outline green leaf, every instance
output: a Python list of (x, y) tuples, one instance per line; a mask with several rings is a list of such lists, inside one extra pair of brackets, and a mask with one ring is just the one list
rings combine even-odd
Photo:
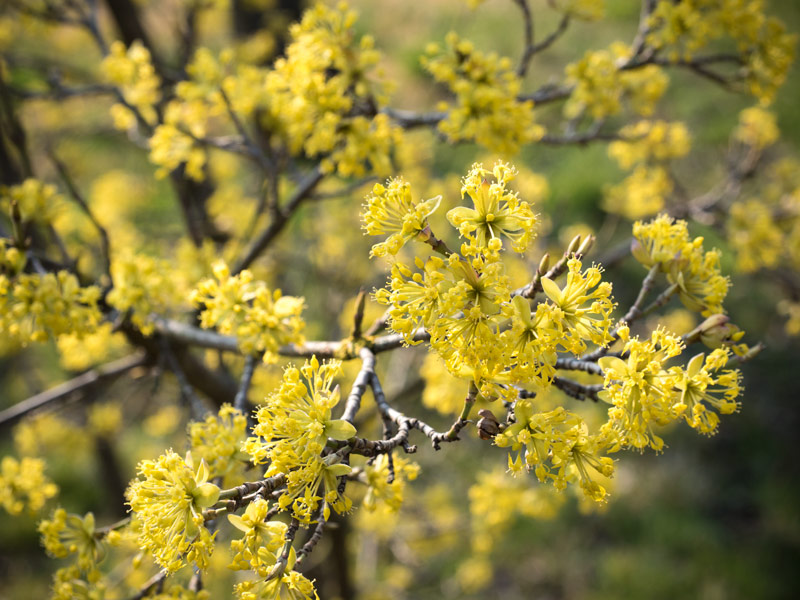
[(352, 424), (344, 420), (332, 420), (325, 423), (325, 434), (332, 439), (342, 441), (347, 440), (355, 436), (357, 430)]

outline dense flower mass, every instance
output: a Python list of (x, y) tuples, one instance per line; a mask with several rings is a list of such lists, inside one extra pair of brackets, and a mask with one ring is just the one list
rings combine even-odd
[(544, 135), (544, 128), (535, 123), (532, 100), (522, 101), (518, 99), (521, 88), (521, 81), (511, 68), (511, 60), (493, 53), (487, 55), (475, 49), (470, 41), (461, 39), (455, 32), (449, 32), (444, 50), (437, 44), (430, 44), (422, 64), (438, 82), (445, 83), (457, 99), (453, 105), (443, 101), (438, 108), (446, 112), (446, 117), (438, 125), (439, 130), (453, 141), (474, 141), (493, 151), (508, 155), (516, 153), (521, 145), (539, 140)]
[(192, 468), (191, 455), (187, 456), (187, 462), (171, 450), (154, 461), (144, 460), (138, 466), (139, 479), (134, 480), (126, 494), (131, 509), (141, 524), (139, 535), (139, 543), (144, 550), (153, 556), (160, 566), (170, 572), (176, 571), (188, 562), (194, 562), (202, 569), (206, 568), (213, 546), (214, 535), (205, 527), (202, 509), (212, 506), (218, 500), (220, 489), (208, 481), (209, 469), (202, 460), (195, 472)]
[(30, 514), (35, 514), (42, 509), (47, 501), (58, 493), (58, 487), (44, 475), (45, 462), (39, 458), (23, 457), (20, 461), (11, 456), (4, 456), (0, 462), (0, 504), (9, 514), (18, 515), (27, 510)]
[(442, 197), (437, 197), (424, 201), (414, 202), (409, 184), (401, 179), (390, 179), (386, 185), (376, 184), (366, 202), (362, 215), (365, 231), (370, 235), (392, 234), (386, 241), (373, 246), (371, 255), (382, 256), (388, 253), (394, 255), (409, 241), (418, 236), (424, 236), (428, 227), (427, 217), (435, 211)]
[(201, 325), (206, 328), (216, 327), (221, 333), (235, 335), (243, 352), (247, 354), (262, 354), (264, 362), (276, 362), (279, 347), (286, 344), (303, 342), (302, 332), (305, 324), (301, 317), (304, 306), (303, 298), (282, 295), (279, 289), (271, 292), (263, 282), (254, 280), (252, 273), (246, 270), (232, 276), (227, 266), (221, 261), (214, 265), (214, 277), (201, 281), (191, 295), (192, 302), (204, 307), (201, 316)]
[(300, 368), (290, 367), (286, 369), (279, 389), (268, 397), (256, 413), (258, 422), (253, 431), (256, 437), (249, 437), (243, 447), (257, 465), (268, 461), (267, 476), (285, 474), (289, 482), (287, 493), (279, 500), (285, 508), (291, 507), (295, 517), (306, 523), (314, 519), (322, 501), (326, 520), (330, 505), (339, 512), (347, 512), (351, 505), (350, 500), (339, 492), (338, 478), (350, 472), (350, 467), (340, 462), (341, 458), (334, 454), (323, 457), (322, 453), (329, 439), (345, 441), (353, 437), (357, 431), (350, 422), (332, 418), (331, 411), (339, 402), (339, 387), (333, 387), (335, 377), (341, 373), (341, 362), (333, 361), (321, 364), (314, 357)]
[[(768, 109), (789, 71), (796, 40), (759, 0), (646, 0), (639, 4), (590, 0), (432, 3), (430, 7), (364, 2), (365, 22), (344, 2), (251, 0), (93, 1), (17, 0), (0, 5), (0, 369), (5, 388), (0, 417), (18, 454), (0, 460), (0, 505), (16, 523), (35, 516), (45, 553), (64, 562), (52, 577), (53, 600), (207, 600), (225, 585), (240, 600), (318, 600), (318, 595), (375, 598), (474, 596), (490, 586), (505, 590), (519, 572), (500, 540), (520, 528), (517, 518), (552, 519), (562, 505), (601, 512), (612, 495), (631, 494), (633, 470), (622, 469), (623, 452), (665, 451), (668, 428), (685, 425), (708, 436), (742, 405), (741, 365), (761, 351), (729, 317), (727, 264), (743, 272), (769, 269), (768, 285), (787, 291), (778, 308), (793, 335), (800, 330), (800, 218), (800, 162), (788, 157), (778, 125), (791, 125), (782, 103)], [(596, 595), (619, 574), (628, 583), (628, 555), (613, 552), (598, 565), (602, 587), (572, 595)], [(746, 103), (725, 104), (698, 87), (683, 93), (687, 79), (750, 94)], [(408, 454), (438, 449), (452, 473), (424, 473)], [(547, 566), (563, 570), (566, 538), (535, 561), (537, 587)], [(761, 297), (745, 321), (774, 331)], [(119, 475), (138, 461), (136, 476), (126, 488)], [(436, 587), (432, 568), (443, 565), (451, 572)], [(400, 22), (417, 13), (426, 15), (426, 27)], [(28, 590), (14, 580), (2, 591)], [(642, 488), (656, 496), (655, 476)], [(429, 29), (441, 42), (416, 37)], [(709, 589), (727, 592), (716, 576)]]

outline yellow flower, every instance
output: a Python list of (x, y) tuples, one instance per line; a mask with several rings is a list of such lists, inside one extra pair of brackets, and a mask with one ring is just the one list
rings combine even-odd
[(47, 500), (55, 496), (58, 492), (58, 487), (45, 476), (44, 471), (45, 464), (43, 459), (24, 457), (19, 461), (11, 456), (4, 456), (0, 464), (0, 504), (12, 515), (20, 515), (27, 505), (29, 514), (34, 514), (42, 509)]
[(96, 534), (94, 514), (90, 512), (82, 518), (77, 515), (67, 514), (63, 508), (58, 508), (50, 520), (44, 520), (39, 524), (38, 529), (42, 536), (42, 542), (48, 554), (57, 558), (64, 558), (73, 553), (77, 554), (77, 565), (83, 572), (91, 572), (104, 555), (105, 549), (100, 539)]
[(707, 357), (701, 353), (692, 358), (684, 369), (678, 367), (672, 368), (676, 376), (675, 386), (679, 400), (675, 408), (685, 419), (690, 426), (704, 434), (712, 434), (716, 432), (719, 420), (718, 414), (729, 414), (738, 411), (740, 405), (735, 398), (741, 393), (740, 376), (738, 370), (727, 370), (715, 375), (728, 361), (728, 351), (721, 348), (715, 350)]
[(195, 562), (201, 570), (206, 567), (213, 548), (213, 536), (204, 525), (202, 510), (216, 504), (221, 489), (207, 481), (210, 472), (203, 460), (195, 473), (191, 467), (191, 454), (187, 455), (186, 461), (171, 450), (154, 461), (144, 460), (138, 466), (139, 479), (132, 482), (126, 493), (130, 507), (140, 521), (139, 546), (152, 555), (161, 567), (170, 572), (175, 572), (187, 562)]
[[(489, 240), (502, 236), (511, 239), (513, 251), (521, 253), (525, 251), (536, 236), (537, 219), (527, 202), (521, 201), (515, 193), (507, 190), (507, 185), (515, 177), (516, 169), (504, 163), (497, 162), (490, 173), (480, 164), (475, 164), (464, 179), (461, 194), (469, 194), (474, 204), (474, 209), (463, 207), (454, 208), (447, 213), (447, 218), (454, 227), (458, 228), (461, 235), (474, 241), (479, 248), (487, 248)], [(490, 174), (494, 176), (495, 182), (491, 184), (484, 178)]]
[(320, 364), (315, 356), (299, 369), (293, 366), (286, 368), (279, 390), (268, 397), (256, 413), (258, 423), (253, 430), (256, 437), (248, 438), (243, 449), (251, 455), (256, 465), (270, 460), (270, 473), (277, 472), (286, 473), (298, 464), (306, 462), (318, 456), (322, 451), (328, 439), (347, 440), (356, 434), (355, 426), (346, 421), (332, 419), (331, 410), (338, 404), (340, 397), (338, 386), (332, 390), (335, 377), (341, 373), (341, 361), (333, 361)]
[(409, 241), (420, 236), (428, 227), (427, 218), (437, 209), (442, 196), (416, 203), (412, 198), (409, 184), (400, 178), (388, 180), (386, 186), (376, 183), (361, 213), (365, 231), (370, 235), (392, 234), (387, 240), (372, 247), (371, 256), (383, 256), (388, 253), (394, 255)]
[(567, 336), (560, 339), (559, 343), (570, 352), (578, 355), (586, 350), (586, 340), (601, 346), (606, 344), (610, 339), (611, 315), (614, 305), (611, 299), (611, 283), (601, 281), (601, 269), (594, 265), (581, 273), (581, 262), (577, 259), (573, 258), (568, 261), (568, 270), (567, 282), (563, 290), (553, 281), (546, 277), (541, 278), (542, 287), (552, 304), (548, 316), (553, 326)]

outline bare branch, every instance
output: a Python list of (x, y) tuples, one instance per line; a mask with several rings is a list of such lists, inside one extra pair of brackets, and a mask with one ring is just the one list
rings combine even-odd
[(110, 382), (128, 371), (146, 363), (148, 358), (142, 353), (136, 353), (86, 372), (64, 383), (31, 397), (0, 412), (0, 427), (13, 425), (26, 415), (62, 400), (78, 392), (84, 393), (94, 386)]

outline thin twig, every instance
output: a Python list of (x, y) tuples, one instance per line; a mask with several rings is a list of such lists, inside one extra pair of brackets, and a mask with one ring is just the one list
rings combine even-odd
[(324, 174), (318, 166), (300, 182), (285, 206), (275, 211), (272, 221), (264, 231), (253, 243), (244, 256), (237, 264), (232, 271), (234, 275), (247, 268), (271, 243), (284, 227), (290, 218), (299, 207), (302, 202), (307, 199), (318, 183), (324, 178)]
[(254, 373), (256, 360), (255, 356), (246, 356), (245, 363), (238, 390), (233, 404), (234, 408), (244, 414), (247, 414), (247, 396), (251, 381)]
[(111, 382), (122, 374), (146, 363), (148, 358), (142, 353), (136, 353), (88, 371), (68, 381), (20, 402), (0, 412), (0, 427), (13, 425), (26, 415), (62, 400), (78, 392), (85, 392), (90, 388), (98, 384)]

